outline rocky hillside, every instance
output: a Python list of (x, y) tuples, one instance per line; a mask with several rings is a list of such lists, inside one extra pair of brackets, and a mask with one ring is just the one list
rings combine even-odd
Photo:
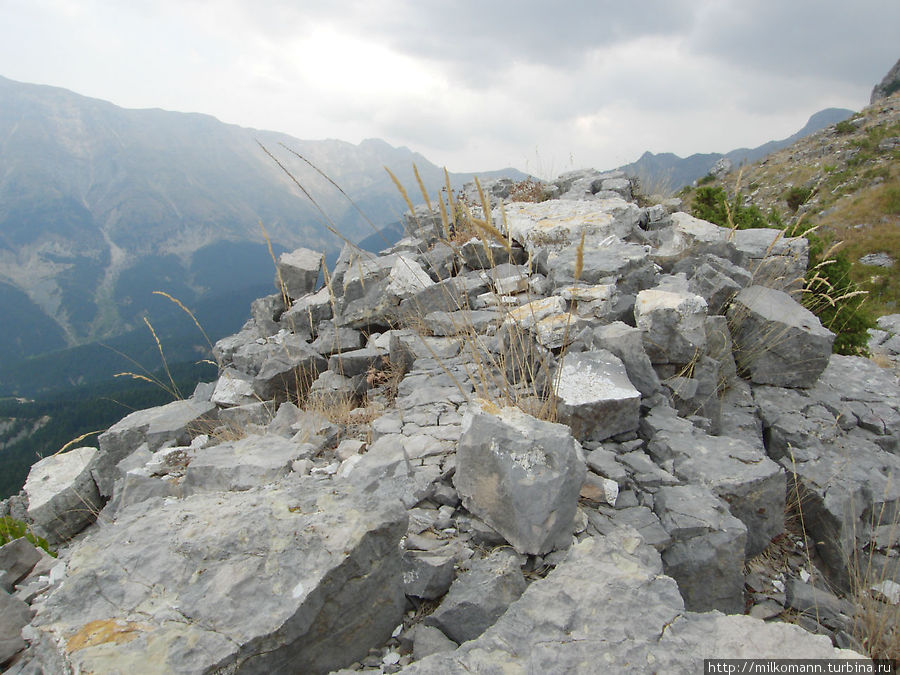
[(635, 162), (618, 167), (628, 175), (639, 178), (646, 188), (652, 191), (657, 190), (676, 191), (703, 177), (721, 162), (726, 162), (732, 166), (737, 166), (756, 161), (775, 151), (788, 146), (801, 139), (826, 127), (846, 119), (852, 115), (853, 111), (847, 109), (827, 108), (812, 115), (801, 129), (785, 139), (769, 141), (754, 148), (740, 148), (724, 153), (696, 153), (684, 158), (672, 153), (658, 153), (646, 152)]
[(90, 444), (36, 463), (22, 494), (2, 504), (13, 517), (30, 521), (60, 552), (54, 561), (20, 538), (0, 549), (6, 637), (0, 662), (9, 672), (461, 673), (597, 672), (598, 662), (627, 671), (700, 672), (705, 658), (827, 658), (898, 654), (895, 516), (900, 508), (900, 386), (895, 376), (860, 357), (832, 356), (833, 335), (796, 301), (792, 281), (807, 268), (808, 244), (771, 229), (732, 231), (659, 206), (639, 207), (623, 174), (578, 172), (548, 187), (557, 199), (494, 206), (494, 197), (511, 195), (509, 183), (490, 186), (480, 208), (444, 204), (444, 216), (421, 209), (409, 220), (409, 236), (375, 257), (348, 245), (320, 289), (321, 253), (301, 248), (278, 262), (283, 292), (254, 301), (251, 322), (215, 346), (219, 377), (186, 399), (128, 415)]
[[(877, 101), (845, 121), (832, 125), (756, 162), (701, 181), (704, 187), (724, 187), (729, 194), (740, 193), (747, 205), (756, 205), (765, 215), (775, 210), (788, 225), (802, 220), (805, 226), (816, 226), (818, 234), (832, 243), (842, 242), (841, 249), (852, 260), (852, 278), (870, 294), (867, 303), (876, 315), (896, 313), (900, 296), (900, 235), (900, 93)], [(689, 190), (684, 193), (688, 210), (697, 191)]]

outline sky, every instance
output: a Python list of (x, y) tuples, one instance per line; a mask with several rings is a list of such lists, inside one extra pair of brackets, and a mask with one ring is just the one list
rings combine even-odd
[(227, 123), (288, 133), (302, 139), (335, 138), (355, 143), (371, 137), (409, 148), (452, 171), (484, 171), (512, 166), (546, 179), (575, 168), (610, 169), (635, 160), (644, 152), (723, 152), (789, 136), (803, 126), (810, 115), (826, 107), (863, 108), (873, 87), (900, 57), (900, 0), (654, 0), (625, 1), (360, 0), (0, 0), (0, 75), (13, 80), (58, 86), (125, 107), (208, 113)]

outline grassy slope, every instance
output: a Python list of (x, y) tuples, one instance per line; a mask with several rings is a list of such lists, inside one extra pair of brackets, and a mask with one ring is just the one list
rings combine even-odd
[[(900, 92), (854, 115), (849, 121), (826, 128), (729, 175), (705, 184), (714, 186), (720, 185), (732, 194), (738, 190), (765, 213), (772, 209), (777, 210), (788, 224), (803, 218), (804, 223), (818, 226), (818, 232), (831, 242), (843, 242), (842, 249), (854, 263), (850, 274), (862, 289), (869, 291), (867, 303), (876, 316), (900, 311)], [(861, 264), (858, 260), (866, 254), (880, 252), (889, 254), (897, 263), (889, 268)], [(793, 188), (802, 195), (809, 191), (809, 198), (794, 213), (787, 202)], [(688, 189), (682, 194), (689, 212), (694, 190)]]

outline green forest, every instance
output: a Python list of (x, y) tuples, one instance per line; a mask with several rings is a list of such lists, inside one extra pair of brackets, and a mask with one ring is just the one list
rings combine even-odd
[[(0, 423), (7, 422), (5, 432), (0, 440), (13, 437), (21, 429), (29, 429), (45, 416), (50, 420), (34, 433), (0, 449), (0, 499), (18, 493), (24, 483), (31, 465), (40, 458), (50, 455), (81, 435), (104, 431), (130, 412), (167, 403), (173, 400), (173, 395), (166, 389), (156, 384), (127, 377), (121, 377), (94, 384), (81, 386), (33, 400), (25, 400), (12, 397), (0, 399)], [(170, 365), (170, 373), (182, 397), (189, 397), (198, 382), (215, 380), (217, 369), (209, 363), (182, 363)], [(96, 447), (96, 434), (71, 447), (88, 445)], [(171, 389), (167, 376), (160, 372), (152, 374)]]

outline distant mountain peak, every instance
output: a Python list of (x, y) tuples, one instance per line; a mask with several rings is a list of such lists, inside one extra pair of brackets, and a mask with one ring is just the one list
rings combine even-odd
[(726, 153), (696, 153), (684, 158), (670, 152), (653, 153), (646, 150), (637, 161), (618, 167), (628, 175), (636, 176), (647, 185), (657, 186), (664, 191), (675, 191), (708, 174), (716, 163), (724, 157), (728, 159), (736, 166), (743, 163), (755, 161), (770, 153), (787, 146), (800, 139), (847, 118), (853, 114), (852, 110), (837, 108), (827, 108), (812, 114), (802, 129), (785, 139), (777, 141), (773, 140), (754, 148), (741, 148), (732, 150)]

